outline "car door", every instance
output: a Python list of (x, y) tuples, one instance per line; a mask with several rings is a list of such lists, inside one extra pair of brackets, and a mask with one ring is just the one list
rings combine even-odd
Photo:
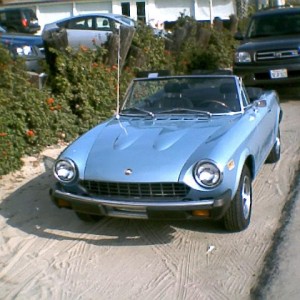
[(92, 16), (84, 16), (82, 17), (74, 18), (67, 23), (65, 28), (66, 28), (67, 35), (69, 47), (70, 46), (74, 48), (78, 48), (81, 46), (85, 46), (89, 48), (93, 48), (95, 41), (96, 38), (97, 40), (97, 33), (94, 28), (94, 17)]
[[(269, 100), (262, 100), (266, 102), (261, 102), (261, 105), (254, 103), (247, 105), (246, 113), (248, 116), (249, 128), (253, 128), (251, 136), (248, 142), (252, 150), (255, 157), (255, 166), (257, 171), (264, 162), (272, 146), (272, 142), (274, 139), (274, 127), (276, 119), (276, 108), (273, 102)], [(247, 93), (244, 87), (242, 87), (242, 97), (245, 98), (247, 97)]]
[(95, 41), (100, 45), (106, 42), (107, 42), (108, 38), (109, 35), (112, 34), (114, 25), (114, 21), (113, 23), (112, 20), (105, 16), (99, 16), (95, 17), (95, 32), (96, 34)]

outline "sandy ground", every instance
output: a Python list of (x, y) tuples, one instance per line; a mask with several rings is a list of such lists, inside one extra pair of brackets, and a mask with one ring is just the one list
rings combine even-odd
[(295, 188), (286, 206), (283, 212), (283, 220), (282, 225), (276, 234), (275, 242), (270, 253), (267, 258), (257, 286), (253, 291), (253, 299), (276, 300), (287, 299), (294, 300), (298, 300), (300, 295), (300, 287), (299, 283), (300, 277), (300, 254), (299, 250), (300, 246), (300, 239), (299, 235), (300, 225), (300, 220), (299, 216), (300, 210), (300, 174), (299, 172), (297, 179)]
[(25, 165), (22, 170), (2, 177), (0, 181), (0, 299), (168, 299), (249, 299), (253, 287), (257, 282), (263, 268), (265, 258), (272, 246), (274, 232), (280, 225), (280, 217), (291, 187), (300, 159), (300, 132), (299, 127), (300, 101), (287, 101), (282, 103), (284, 114), (281, 128), (282, 142), (282, 159), (276, 164), (266, 164), (253, 185), (254, 199), (252, 220), (248, 229), (239, 233), (226, 233), (218, 223), (196, 222), (158, 222), (107, 218), (95, 224), (87, 224), (80, 221), (72, 211), (57, 208), (51, 203), (48, 193), (49, 187), (53, 182), (50, 167), (52, 159), (61, 151), (61, 147), (50, 147), (38, 156), (25, 158)]

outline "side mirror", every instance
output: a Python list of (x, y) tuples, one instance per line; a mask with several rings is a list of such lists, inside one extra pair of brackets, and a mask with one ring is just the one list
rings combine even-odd
[(244, 40), (245, 39), (244, 35), (240, 32), (236, 32), (234, 36), (234, 39), (240, 41)]
[(254, 105), (256, 108), (260, 108), (268, 106), (267, 105), (267, 101), (265, 100), (256, 100), (255, 102), (254, 100)]

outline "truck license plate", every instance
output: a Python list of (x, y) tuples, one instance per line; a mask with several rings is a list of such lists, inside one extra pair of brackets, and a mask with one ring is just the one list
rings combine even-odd
[(270, 75), (272, 79), (283, 78), (284, 78), (288, 77), (287, 70), (288, 69), (278, 69), (276, 70), (270, 70)]

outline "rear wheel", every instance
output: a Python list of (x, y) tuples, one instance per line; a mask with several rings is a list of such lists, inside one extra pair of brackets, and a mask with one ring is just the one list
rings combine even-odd
[(252, 206), (252, 184), (251, 175), (248, 167), (245, 165), (242, 172), (240, 179), (238, 188), (229, 208), (224, 217), (224, 222), (225, 228), (229, 231), (241, 231), (247, 228), (250, 222)]
[(85, 222), (95, 222), (99, 221), (102, 217), (97, 215), (88, 214), (79, 212), (76, 212), (77, 217), (81, 220)]
[(277, 163), (275, 162), (279, 161), (281, 153), (281, 149), (280, 132), (278, 128), (278, 132), (275, 143), (268, 157), (267, 158), (266, 162), (269, 163)]

